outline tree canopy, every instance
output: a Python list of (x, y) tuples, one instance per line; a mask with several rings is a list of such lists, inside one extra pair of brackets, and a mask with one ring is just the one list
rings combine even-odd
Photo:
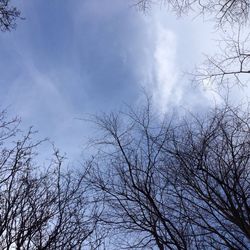
[(14, 28), (16, 27), (16, 21), (19, 17), (20, 19), (20, 11), (15, 7), (11, 6), (11, 1), (9, 0), (0, 0), (0, 30), (3, 31), (9, 31)]
[[(35, 141), (33, 129), (24, 132), (20, 130), (20, 122), (19, 118), (9, 119), (5, 111), (0, 112), (0, 249), (7, 249), (133, 249), (186, 250), (214, 249), (243, 250), (250, 249), (250, 113), (248, 108), (232, 105), (227, 102), (220, 106), (215, 106), (201, 114), (188, 113), (185, 117), (167, 114), (162, 118), (156, 113), (148, 97), (145, 105), (136, 109), (129, 108), (126, 112), (111, 113), (91, 117), (91, 122), (97, 127), (99, 135), (91, 141), (96, 150), (89, 160), (81, 163), (81, 167), (65, 167), (64, 158), (54, 146), (50, 161), (40, 162), (37, 158), (40, 145), (47, 141)], [(247, 28), (249, 21), (249, 0), (214, 0), (210, 1), (172, 0), (161, 1), (137, 0), (136, 4), (145, 10), (153, 4), (164, 4), (178, 15), (186, 14), (191, 11), (199, 15), (210, 15), (222, 32), (226, 25), (231, 30), (221, 42), (221, 51), (214, 56), (208, 56), (204, 64), (194, 72), (194, 79), (200, 83), (208, 82), (212, 84), (247, 84), (240, 76), (250, 74), (249, 63), (250, 53)], [(14, 28), (21, 12), (10, 5), (10, 0), (0, 0), (0, 31), (8, 31)]]

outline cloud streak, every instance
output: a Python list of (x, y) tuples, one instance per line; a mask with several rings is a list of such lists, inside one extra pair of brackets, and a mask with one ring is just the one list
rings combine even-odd
[(167, 18), (163, 13), (158, 10), (154, 10), (154, 14), (150, 17), (146, 17), (144, 21), (144, 27), (148, 30), (146, 38), (142, 38), (145, 50), (144, 57), (140, 56), (141, 60), (141, 78), (140, 83), (146, 91), (152, 98), (155, 109), (161, 116), (175, 108), (185, 107), (184, 108), (192, 111), (207, 107), (213, 104), (221, 102), (221, 97), (215, 92), (213, 88), (205, 86), (193, 86), (188, 76), (184, 74), (185, 70), (189, 71), (194, 69), (196, 63), (200, 63), (200, 55), (207, 44), (207, 36), (197, 37), (197, 31), (203, 26), (190, 22), (189, 26), (184, 27), (176, 20), (173, 21), (173, 17)]
[(168, 109), (168, 104), (172, 104), (174, 105), (178, 104), (181, 98), (181, 90), (177, 88), (178, 69), (175, 63), (176, 53), (176, 39), (175, 35), (172, 31), (165, 28), (161, 23), (156, 23), (156, 43), (154, 53), (154, 67), (155, 79), (156, 81), (152, 89), (152, 93), (153, 99), (155, 103), (158, 107), (160, 113), (165, 113)]

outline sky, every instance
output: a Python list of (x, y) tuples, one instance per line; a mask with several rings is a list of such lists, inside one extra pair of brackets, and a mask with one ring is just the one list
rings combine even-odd
[(85, 148), (86, 142), (93, 132), (93, 125), (83, 120), (90, 114), (97, 114), (121, 109), (126, 104), (133, 106), (139, 105), (143, 97), (145, 91), (152, 96), (155, 111), (161, 115), (177, 107), (183, 107), (192, 111), (219, 100), (217, 94), (200, 86), (193, 86), (183, 72), (190, 72), (203, 61), (203, 53), (209, 53), (214, 50), (214, 42), (215, 32), (211, 23), (205, 22), (200, 18), (186, 17), (178, 18), (169, 12), (162, 6), (154, 6), (145, 13), (139, 11), (133, 5), (133, 1), (121, 0), (56, 0), (50, 1), (39, 0), (35, 1), (13, 1), (21, 11), (25, 20), (19, 20), (16, 30), (0, 34), (0, 88), (1, 108), (8, 108), (9, 114), (21, 116), (22, 122), (22, 128), (32, 126), (39, 131), (40, 138), (47, 137), (56, 144), (58, 148), (73, 160), (78, 158)]

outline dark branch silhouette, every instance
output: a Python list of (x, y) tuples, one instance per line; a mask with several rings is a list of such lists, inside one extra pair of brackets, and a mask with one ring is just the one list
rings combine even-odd
[(32, 138), (34, 132), (30, 130), (22, 136), (18, 128), (18, 118), (8, 121), (5, 111), (0, 114), (0, 249), (84, 249), (97, 249), (103, 234), (101, 231), (96, 237), (98, 231), (97, 226), (101, 211), (96, 205), (95, 201), (88, 193), (88, 189), (84, 182), (83, 177), (84, 173), (78, 173), (74, 169), (66, 170), (63, 166), (63, 162), (64, 158), (55, 150), (53, 159), (49, 165), (40, 167), (36, 162), (36, 152), (39, 148), (41, 141), (35, 142)]
[(228, 35), (218, 42), (218, 47), (221, 50), (214, 56), (207, 56), (207, 58), (203, 65), (197, 68), (193, 75), (193, 80), (194, 80), (202, 84), (210, 85), (215, 84), (223, 85), (228, 84), (235, 85), (247, 85), (249, 80), (248, 74), (250, 73), (250, 58), (249, 37), (249, 33), (245, 36), (241, 34), (241, 28), (238, 28), (236, 32), (233, 33), (233, 35)]
[(241, 24), (246, 24), (249, 20), (249, 14), (250, 4), (249, 0), (210, 0), (212, 1), (206, 0), (201, 1), (199, 0), (135, 0), (135, 4), (144, 11), (151, 8), (155, 4), (161, 5), (165, 5), (169, 9), (174, 12), (178, 15), (186, 14), (191, 11), (199, 15), (205, 15), (207, 17), (211, 15), (219, 26), (226, 24), (230, 24), (232, 25), (236, 23)]
[(250, 161), (249, 148), (250, 142), (249, 113), (226, 105), (222, 108), (216, 108), (207, 113), (205, 118), (190, 115), (185, 120), (178, 120), (171, 117), (161, 121), (154, 114), (149, 105), (140, 111), (131, 111), (122, 115), (111, 114), (96, 118), (95, 122), (103, 132), (103, 137), (96, 141), (96, 145), (101, 146), (100, 151), (93, 162), (86, 178), (96, 194), (105, 205), (105, 210), (103, 214), (103, 225), (111, 230), (111, 234), (116, 234), (115, 241), (121, 247), (146, 249), (156, 247), (160, 249), (230, 249), (247, 250), (250, 246)]
[(10, 31), (10, 30), (15, 28), (16, 26), (16, 21), (19, 17), (20, 19), (20, 12), (17, 8), (10, 5), (11, 0), (0, 0), (0, 30), (3, 31)]

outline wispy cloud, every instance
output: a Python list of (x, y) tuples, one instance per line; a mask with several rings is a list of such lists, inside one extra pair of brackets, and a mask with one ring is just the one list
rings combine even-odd
[[(152, 97), (156, 109), (161, 115), (174, 107), (189, 103), (196, 103), (207, 102), (205, 95), (201, 93), (201, 89), (195, 92), (184, 79), (180, 77), (183, 64), (192, 64), (194, 59), (193, 51), (197, 50), (197, 38), (196, 43), (192, 44), (192, 38), (197, 37), (198, 32), (192, 34), (192, 29), (187, 24), (184, 29), (180, 23), (162, 11), (152, 9), (148, 16), (130, 7), (127, 1), (119, 0), (91, 0), (79, 1), (67, 2), (60, 5), (54, 0), (48, 5), (41, 1), (33, 1), (26, 5), (23, 12), (27, 20), (19, 25), (17, 31), (3, 38), (0, 50), (3, 59), (0, 69), (2, 78), (0, 82), (2, 91), (0, 95), (2, 100), (1, 104), (12, 105), (13, 113), (22, 116), (26, 125), (34, 125), (43, 135), (48, 136), (63, 150), (74, 156), (81, 151), (80, 147), (83, 143), (83, 138), (89, 134), (90, 129), (78, 120), (73, 119), (85, 113), (93, 113), (117, 108), (125, 102), (133, 105), (139, 95), (138, 86), (143, 86)], [(187, 51), (186, 47), (191, 48)]]
[(174, 33), (163, 26), (161, 23), (156, 23), (156, 42), (154, 52), (154, 65), (155, 83), (152, 89), (152, 95), (154, 101), (158, 107), (160, 113), (166, 112), (169, 104), (176, 104), (180, 101), (181, 97), (181, 89), (177, 89), (177, 80), (179, 71), (178, 70), (175, 62), (176, 56), (176, 38)]
[[(190, 23), (190, 26), (182, 27), (177, 20), (173, 21), (173, 17), (168, 19), (163, 12), (154, 10), (153, 15), (145, 18), (145, 26), (147, 30), (147, 39), (144, 38), (144, 46), (147, 51), (141, 61), (141, 84), (152, 97), (154, 106), (157, 112), (162, 115), (174, 108), (184, 107), (189, 110), (199, 109), (221, 101), (221, 97), (213, 88), (206, 86), (193, 86), (188, 76), (183, 73), (187, 70), (194, 70), (195, 64), (200, 63), (202, 50), (206, 47), (208, 37), (196, 37), (198, 31), (202, 26), (198, 24)], [(197, 47), (198, 39), (200, 39), (200, 43)], [(201, 45), (204, 39), (204, 46)]]
[(152, 17), (148, 17), (150, 21), (146, 18), (145, 22), (148, 22), (149, 25), (145, 26), (150, 30), (148, 33), (147, 42), (143, 44), (146, 48), (145, 58), (142, 60), (141, 73), (142, 80), (141, 81), (142, 86), (151, 97), (155, 108), (159, 114), (163, 114), (169, 110), (170, 106), (177, 105), (181, 101), (182, 95), (182, 87), (177, 84), (178, 79), (180, 71), (176, 63), (176, 59), (177, 41), (176, 34), (168, 27), (163, 23), (161, 18), (158, 18), (156, 15)]

